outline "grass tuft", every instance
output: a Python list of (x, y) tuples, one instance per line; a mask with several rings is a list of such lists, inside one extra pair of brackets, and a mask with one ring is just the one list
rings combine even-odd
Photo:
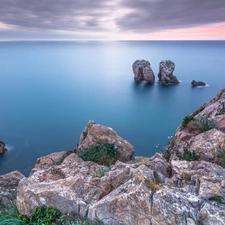
[(183, 128), (187, 128), (186, 127), (190, 121), (194, 121), (196, 119), (192, 116), (187, 116), (183, 119), (182, 126)]
[(225, 203), (224, 199), (220, 196), (211, 196), (209, 199), (209, 201), (214, 201), (221, 204), (225, 204)]
[(92, 161), (99, 164), (100, 165), (109, 166), (115, 164), (119, 157), (119, 153), (117, 148), (116, 148), (114, 144), (110, 144), (108, 143), (106, 144), (96, 144), (89, 148), (90, 149), (86, 149), (78, 156), (80, 157), (85, 161)]
[(86, 217), (80, 217), (76, 216), (76, 217), (69, 215), (62, 215), (58, 209), (51, 207), (45, 208), (47, 207), (37, 207), (34, 214), (30, 217), (29, 218), (19, 214), (18, 210), (17, 210), (15, 202), (13, 202), (9, 205), (6, 207), (3, 206), (0, 200), (0, 225), (103, 225), (102, 221), (96, 220), (92, 221), (90, 220)]
[(177, 153), (177, 156), (179, 159), (180, 160), (193, 161), (200, 160), (200, 156), (194, 151), (190, 151), (187, 149), (185, 149), (183, 154), (179, 153)]

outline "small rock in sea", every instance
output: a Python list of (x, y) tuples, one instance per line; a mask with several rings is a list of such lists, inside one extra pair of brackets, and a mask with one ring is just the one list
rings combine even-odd
[(173, 72), (175, 68), (175, 66), (174, 62), (173, 62), (169, 60), (163, 60), (165, 61), (161, 61), (159, 65), (159, 72), (158, 76), (159, 80), (159, 83), (164, 84), (178, 84), (180, 83), (176, 77), (176, 76), (173, 75)]
[(0, 142), (0, 154), (3, 154), (7, 149), (5, 147), (5, 143), (1, 141)]
[(136, 80), (137, 82), (145, 80), (148, 83), (153, 84), (155, 81), (155, 77), (150, 65), (149, 61), (141, 60), (136, 60), (133, 64), (132, 66), (134, 75), (135, 82)]
[(204, 82), (200, 81), (196, 82), (198, 81), (193, 80), (191, 83), (193, 87), (201, 86), (205, 86), (206, 84)]

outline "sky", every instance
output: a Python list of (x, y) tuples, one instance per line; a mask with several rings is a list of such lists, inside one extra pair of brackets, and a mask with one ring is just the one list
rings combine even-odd
[(0, 0), (0, 40), (83, 40), (225, 40), (225, 0)]

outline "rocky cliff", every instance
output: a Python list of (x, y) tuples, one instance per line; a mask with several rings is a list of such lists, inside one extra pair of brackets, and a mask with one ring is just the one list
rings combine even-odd
[(173, 152), (178, 152), (183, 153), (185, 149), (196, 152), (196, 154), (199, 154), (201, 159), (207, 161), (216, 163), (220, 165), (225, 166), (225, 87), (209, 102), (202, 105), (194, 112), (185, 118), (186, 119), (186, 123), (181, 124), (178, 128), (175, 136), (170, 146)]
[[(38, 160), (29, 177), (21, 177), (17, 190), (17, 207), (20, 213), (30, 216), (37, 206), (54, 206), (63, 213), (86, 215), (91, 219), (99, 219), (109, 225), (117, 224), (126, 225), (201, 225), (225, 225), (225, 169), (224, 144), (225, 138), (224, 129), (225, 113), (224, 109), (225, 95), (225, 88), (216, 97), (185, 118), (183, 122), (178, 128), (176, 135), (170, 144), (167, 151), (162, 154), (157, 153), (150, 158), (142, 157), (135, 157), (131, 160), (134, 151), (132, 145), (120, 137), (112, 128), (106, 127), (91, 121), (87, 125), (81, 135), (79, 145), (76, 151), (53, 153)], [(91, 161), (85, 161), (79, 156), (97, 144), (103, 145), (108, 143), (113, 144), (122, 157), (110, 166), (100, 165)]]

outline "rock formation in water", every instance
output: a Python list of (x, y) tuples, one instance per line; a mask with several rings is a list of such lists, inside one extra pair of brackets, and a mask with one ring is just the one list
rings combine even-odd
[(137, 82), (145, 80), (148, 84), (149, 83), (153, 84), (155, 81), (155, 77), (150, 65), (149, 61), (141, 60), (136, 60), (133, 64), (132, 66), (134, 75), (135, 82), (136, 80)]
[(19, 181), (24, 177), (21, 173), (17, 171), (13, 171), (13, 172), (0, 176), (0, 197), (1, 203), (5, 206), (11, 203), (12, 199), (13, 201), (16, 195), (16, 191)]
[(5, 143), (1, 141), (0, 142), (0, 154), (3, 154), (7, 149), (5, 147)]
[(204, 82), (200, 81), (196, 82), (198, 81), (193, 80), (191, 83), (193, 87), (200, 86), (205, 86), (206, 84)]
[(163, 60), (165, 61), (161, 61), (159, 65), (159, 72), (158, 76), (159, 80), (159, 83), (166, 85), (167, 84), (179, 84), (179, 82), (177, 78), (173, 74), (174, 68), (175, 70), (175, 66), (174, 62), (173, 62), (169, 60)]
[[(79, 145), (76, 152), (68, 155), (64, 152), (54, 153), (38, 159), (35, 167), (28, 178), (23, 178), (18, 185), (17, 194), (17, 205), (19, 212), (27, 216), (31, 215), (37, 206), (52, 206), (57, 208), (63, 213), (86, 215), (91, 219), (101, 219), (105, 225), (115, 224), (132, 225), (165, 225), (169, 224), (180, 225), (209, 225), (214, 224), (225, 225), (225, 156), (219, 154), (225, 154), (225, 136), (224, 132), (225, 118), (224, 104), (225, 100), (225, 89), (223, 89), (214, 99), (200, 107), (196, 112), (192, 113), (190, 121), (200, 122), (196, 119), (209, 118), (216, 122), (216, 126), (208, 131), (202, 131), (202, 127), (191, 124), (184, 128), (180, 125), (174, 138), (169, 147), (170, 151), (170, 158), (165, 159), (162, 154), (157, 153), (152, 157), (135, 157), (133, 161), (130, 160), (133, 154), (133, 147), (119, 136), (112, 129), (90, 121), (81, 134)], [(109, 143), (115, 143), (122, 156), (116, 163), (109, 168), (90, 161), (84, 161), (77, 155), (97, 143)], [(188, 143), (188, 151), (195, 151), (200, 157), (191, 160), (191, 155), (185, 158), (179, 158), (184, 152)], [(197, 127), (198, 130), (189, 131)]]

